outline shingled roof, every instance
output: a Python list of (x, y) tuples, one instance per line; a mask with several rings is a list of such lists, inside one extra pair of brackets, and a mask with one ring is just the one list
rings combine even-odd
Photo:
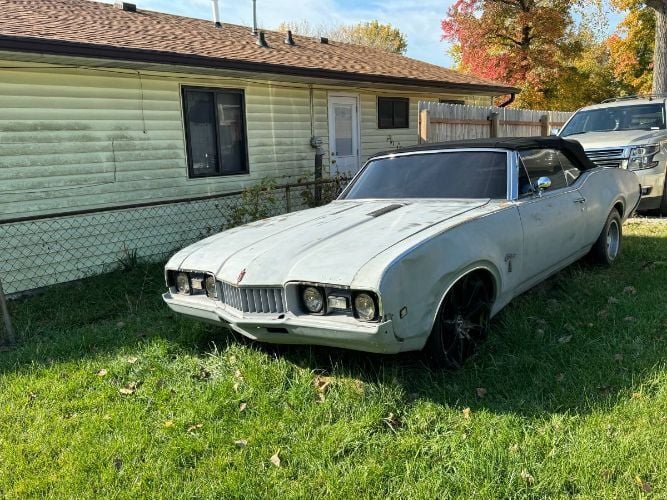
[(110, 4), (84, 0), (0, 0), (0, 50), (31, 52), (224, 69), (243, 70), (296, 76), (439, 88), (490, 94), (504, 94), (518, 91), (512, 87), (377, 49), (335, 42), (323, 43), (317, 38), (295, 36), (295, 45), (284, 44), (284, 33), (265, 31), (268, 47), (259, 47), (247, 27), (225, 24), (218, 28), (210, 21), (144, 10), (139, 6), (136, 12), (125, 11)]

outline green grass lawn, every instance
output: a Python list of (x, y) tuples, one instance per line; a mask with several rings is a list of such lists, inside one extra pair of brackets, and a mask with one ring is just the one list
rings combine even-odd
[(21, 342), (15, 350), (0, 353), (0, 497), (300, 497), (329, 496), (341, 498), (512, 497), (667, 497), (667, 223), (631, 223), (625, 226), (624, 255), (613, 269), (601, 269), (578, 263), (515, 301), (494, 320), (491, 338), (460, 373), (434, 372), (423, 366), (418, 355), (380, 356), (322, 348), (259, 346), (231, 336), (225, 330), (175, 316), (160, 300), (164, 285), (160, 266), (149, 266), (53, 288), (41, 295), (10, 304)]

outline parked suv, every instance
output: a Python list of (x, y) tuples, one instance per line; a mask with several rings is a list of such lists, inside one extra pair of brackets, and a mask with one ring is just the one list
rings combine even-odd
[(634, 171), (640, 179), (642, 194), (639, 210), (659, 209), (663, 216), (667, 216), (667, 199), (666, 170), (667, 160), (666, 95), (645, 95), (611, 99), (599, 104), (585, 107), (579, 110), (569, 119), (558, 133), (559, 136), (577, 140), (582, 144), (589, 158), (599, 166), (625, 168)]

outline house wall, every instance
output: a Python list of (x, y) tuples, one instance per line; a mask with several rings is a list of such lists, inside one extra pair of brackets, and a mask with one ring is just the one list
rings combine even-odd
[[(323, 140), (325, 173), (328, 166), (328, 93), (346, 91), (360, 96), (361, 159), (392, 147), (387, 140), (389, 135), (403, 147), (417, 142), (417, 101), (451, 96), (445, 94), (421, 95), (376, 89), (343, 87), (269, 81), (262, 75), (235, 77), (192, 75), (104, 68), (97, 69), (0, 60), (0, 277), (6, 292), (13, 293), (90, 276), (114, 268), (132, 256), (145, 259), (158, 259), (223, 227), (238, 198), (221, 196), (245, 188), (265, 177), (275, 178), (278, 184), (313, 177), (315, 153), (309, 142), (313, 133)], [(250, 174), (188, 180), (181, 102), (181, 85), (221, 86), (245, 90)], [(410, 129), (391, 131), (377, 129), (376, 102), (379, 94), (411, 97)], [(300, 194), (293, 189), (291, 209), (299, 204)], [(12, 218), (43, 217), (37, 220), (6, 222)], [(49, 217), (59, 213), (91, 211), (85, 214)], [(278, 210), (288, 210), (285, 193)], [(490, 99), (469, 97), (467, 102), (486, 102)], [(156, 204), (166, 200), (184, 200), (178, 203)], [(135, 208), (122, 207), (147, 203), (152, 205)], [(217, 196), (211, 199), (187, 200), (205, 196)]]
[[(119, 69), (89, 69), (0, 60), (0, 220), (11, 218), (216, 194), (243, 189), (263, 177), (271, 176), (279, 182), (288, 182), (313, 175), (315, 153), (311, 145), (311, 89), (305, 84), (267, 81), (254, 74), (244, 78), (231, 78), (135, 71)], [(180, 92), (181, 85), (224, 86), (245, 90), (250, 174), (188, 180)], [(361, 160), (380, 151), (417, 142), (417, 101), (453, 96), (446, 94), (421, 95), (373, 89), (318, 86), (312, 89), (314, 131), (323, 141), (326, 168), (328, 164), (328, 93), (339, 90), (360, 95)], [(402, 130), (377, 130), (376, 95), (410, 96), (410, 128)], [(467, 102), (489, 101), (487, 97), (466, 97)]]

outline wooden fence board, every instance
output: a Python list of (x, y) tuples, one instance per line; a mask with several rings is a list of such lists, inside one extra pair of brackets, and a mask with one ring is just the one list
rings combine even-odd
[(551, 127), (561, 127), (573, 113), (566, 112), (534, 110), (450, 104), (422, 101), (419, 105), (419, 131), (420, 143), (479, 138), (498, 137), (542, 136), (549, 135)]

